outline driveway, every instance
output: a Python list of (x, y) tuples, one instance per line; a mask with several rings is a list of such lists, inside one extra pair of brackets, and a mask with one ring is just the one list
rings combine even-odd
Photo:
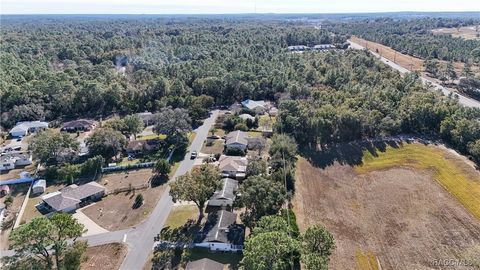
[(80, 223), (84, 225), (87, 230), (87, 232), (82, 235), (84, 237), (99, 234), (110, 232), (97, 224), (87, 216), (79, 209), (73, 215), (73, 217), (77, 219)]
[[(450, 94), (457, 96), (459, 100), (459, 103), (467, 107), (471, 107), (480, 108), (480, 102), (471, 98), (462, 95), (447, 88), (446, 88), (431, 80), (422, 76), (420, 78), (424, 84), (431, 84), (435, 90), (440, 90), (443, 94), (447, 96)], [(409, 70), (397, 64), (386, 58), (381, 56), (374, 52), (370, 50), (370, 52), (385, 64), (397, 70), (402, 74), (410, 72)], [(350, 47), (353, 49), (362, 50), (366, 48), (363, 46), (350, 40), (349, 39)]]

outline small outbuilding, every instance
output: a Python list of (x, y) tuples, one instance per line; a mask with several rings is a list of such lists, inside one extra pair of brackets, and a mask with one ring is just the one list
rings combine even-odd
[(32, 186), (32, 193), (35, 194), (41, 194), (45, 192), (46, 188), (46, 180), (41, 179), (36, 181), (35, 181)]

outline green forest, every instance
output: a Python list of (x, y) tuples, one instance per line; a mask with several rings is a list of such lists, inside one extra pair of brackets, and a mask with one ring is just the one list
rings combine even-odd
[(337, 22), (326, 25), (325, 29), (341, 34), (354, 35), (388, 46), (402, 53), (418, 57), (425, 59), (432, 58), (449, 61), (456, 61), (480, 63), (480, 40), (467, 40), (457, 37), (453, 37), (449, 35), (434, 35), (430, 30), (438, 28), (458, 28), (464, 26), (474, 26), (480, 24), (480, 19), (430, 18), (410, 19), (375, 18), (377, 19), (368, 19), (351, 22)]
[(274, 99), (277, 94), (285, 92), (288, 87), (297, 83), (306, 83), (292, 56), (286, 49), (289, 44), (341, 43), (346, 40), (340, 36), (332, 37), (326, 32), (299, 25), (277, 22), (250, 21), (230, 19), (131, 19), (50, 19), (40, 18), (36, 20), (11, 19), (3, 21), (1, 32), (3, 38), (0, 45), (1, 85), (2, 126), (7, 129), (18, 121), (44, 119), (49, 120), (79, 117), (104, 117), (113, 113), (126, 114), (147, 111), (156, 111), (165, 106), (188, 108), (194, 120), (199, 118), (211, 104), (210, 96), (216, 104), (229, 104), (246, 98), (259, 99)]

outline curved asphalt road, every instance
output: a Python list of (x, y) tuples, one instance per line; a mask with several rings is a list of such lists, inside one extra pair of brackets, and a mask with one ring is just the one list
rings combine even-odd
[[(473, 107), (480, 108), (480, 102), (478, 101), (462, 95), (458, 93), (446, 88), (435, 82), (427, 78), (421, 76), (420, 78), (424, 84), (431, 84), (434, 88), (434, 89), (442, 91), (443, 94), (447, 96), (450, 94), (457, 96), (459, 100), (459, 103), (467, 107)], [(382, 62), (403, 74), (411, 71), (397, 64), (386, 58), (381, 56), (374, 52), (370, 50), (371, 53), (382, 61)], [(365, 47), (353, 41), (349, 40), (350, 48), (355, 49), (361, 50), (365, 49)]]

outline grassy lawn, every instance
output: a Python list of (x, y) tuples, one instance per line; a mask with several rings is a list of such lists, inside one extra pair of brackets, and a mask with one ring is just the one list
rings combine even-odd
[(196, 135), (196, 133), (194, 132), (188, 132), (187, 137), (188, 137), (189, 145), (192, 143)]
[(183, 226), (189, 220), (196, 220), (198, 217), (198, 210), (196, 206), (194, 205), (181, 205), (179, 206), (175, 206), (170, 213), (165, 223), (165, 227), (176, 228)]
[(400, 166), (405, 166), (420, 169), (432, 171), (437, 182), (456, 198), (461, 204), (477, 218), (480, 219), (480, 181), (477, 173), (461, 160), (453, 158), (448, 158), (444, 150), (431, 146), (427, 146), (419, 144), (410, 144), (397, 148), (388, 147), (385, 152), (379, 152), (377, 158), (367, 151), (364, 154), (363, 161), (363, 165), (356, 167), (356, 171), (360, 173), (368, 173), (368, 172), (388, 169)]
[(201, 151), (202, 153), (209, 154), (213, 154), (222, 153), (224, 149), (224, 147), (223, 140), (215, 140), (212, 145), (208, 146), (207, 143), (204, 143), (202, 148)]
[(129, 160), (128, 157), (124, 157), (121, 162), (117, 163), (117, 166), (124, 166), (137, 164), (141, 162), (141, 160), (139, 159), (135, 159)]
[(260, 137), (262, 136), (262, 132), (258, 131), (254, 131), (252, 130), (247, 132), (249, 137), (254, 138)]
[(141, 136), (137, 136), (137, 140), (145, 140), (156, 139), (160, 139), (162, 140), (166, 138), (166, 135), (162, 134), (151, 134), (149, 135)]

